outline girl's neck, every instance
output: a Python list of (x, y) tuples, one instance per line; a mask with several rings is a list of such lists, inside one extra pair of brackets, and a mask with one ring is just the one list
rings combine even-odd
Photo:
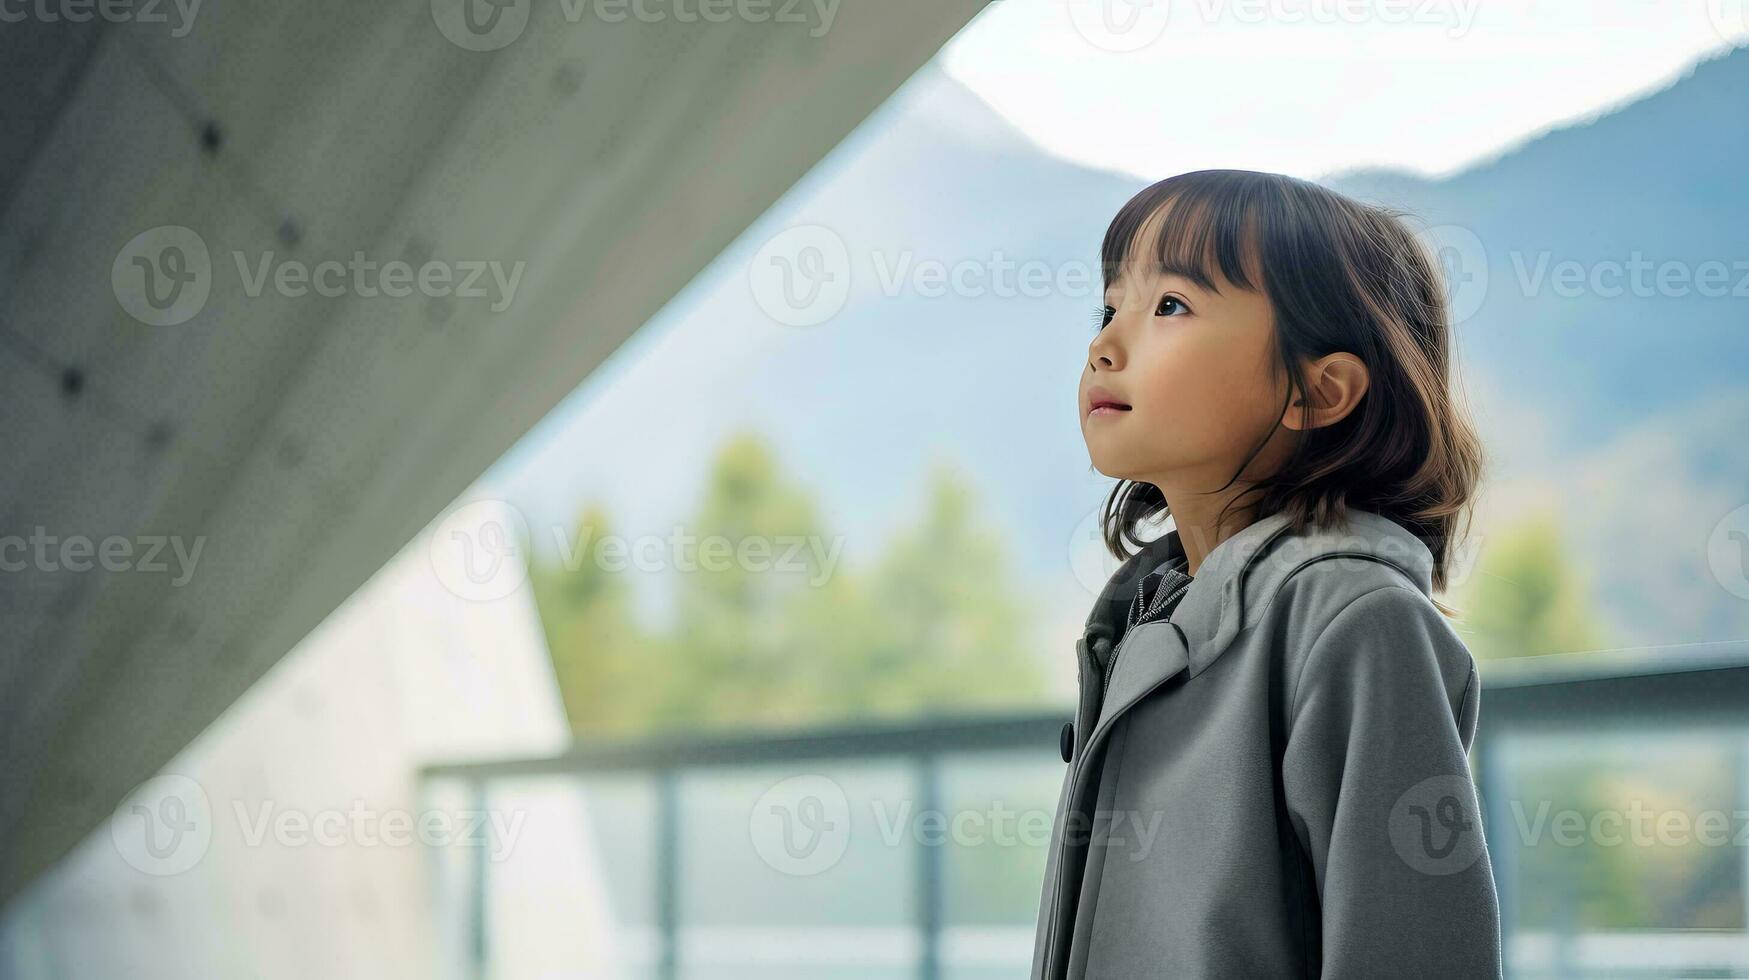
[[(1184, 492), (1162, 487), (1165, 497), (1187, 559), (1186, 573), (1192, 576), (1196, 575), (1204, 558), (1220, 544), (1254, 522), (1255, 505), (1227, 504), (1246, 488), (1237, 485), (1219, 494)], [(1218, 527), (1216, 520), (1224, 507), (1229, 507)]]

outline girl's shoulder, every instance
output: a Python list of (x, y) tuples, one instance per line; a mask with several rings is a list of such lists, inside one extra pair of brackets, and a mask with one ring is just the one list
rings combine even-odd
[[(1248, 624), (1253, 635), (1273, 638), (1290, 673), (1299, 674), (1311, 662), (1355, 659), (1377, 649), (1387, 659), (1422, 658), (1440, 673), (1461, 678), (1473, 668), (1472, 658), (1450, 622), (1434, 602), (1431, 591), (1431, 554), (1425, 545), (1396, 523), (1369, 512), (1353, 512), (1346, 527), (1282, 533), (1247, 576)], [(1322, 652), (1337, 646), (1348, 651)]]
[(1341, 524), (1294, 530), (1277, 521), (1277, 530), (1258, 537), (1243, 571), (1245, 604), (1256, 613), (1281, 605), (1315, 622), (1326, 622), (1360, 597), (1391, 587), (1408, 593), (1397, 601), (1421, 600), (1431, 609), (1432, 554), (1426, 544), (1398, 523), (1373, 512), (1350, 509)]
[(1455, 718), (1470, 716), (1476, 679), (1476, 662), (1447, 616), (1415, 581), (1390, 563), (1357, 556), (1349, 562), (1317, 561), (1302, 566), (1282, 581), (1266, 619), (1252, 635), (1271, 637), (1290, 718), (1297, 716), (1300, 706), (1318, 691), (1326, 697), (1353, 698), (1401, 697), (1413, 691), (1437, 695), (1447, 702)]

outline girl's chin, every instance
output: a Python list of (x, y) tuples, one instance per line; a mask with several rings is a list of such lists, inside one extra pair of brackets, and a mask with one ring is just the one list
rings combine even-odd
[(1106, 477), (1113, 479), (1134, 479), (1133, 470), (1129, 467), (1116, 464), (1096, 453), (1090, 453), (1090, 460), (1095, 471)]

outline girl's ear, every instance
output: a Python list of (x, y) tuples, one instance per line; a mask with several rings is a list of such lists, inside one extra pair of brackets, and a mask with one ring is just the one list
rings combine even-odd
[(1284, 427), (1295, 431), (1319, 428), (1338, 422), (1353, 410), (1366, 392), (1370, 382), (1370, 374), (1364, 363), (1354, 355), (1343, 352), (1335, 352), (1307, 362), (1304, 368), (1308, 391), (1304, 394), (1297, 391), (1280, 421)]

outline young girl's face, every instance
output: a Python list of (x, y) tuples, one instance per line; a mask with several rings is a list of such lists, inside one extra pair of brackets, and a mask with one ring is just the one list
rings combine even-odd
[[(1160, 486), (1209, 490), (1224, 486), (1266, 433), (1280, 429), (1284, 382), (1275, 361), (1273, 311), (1266, 295), (1242, 290), (1215, 272), (1215, 290), (1202, 289), (1186, 276), (1157, 269), (1151, 234), (1161, 218), (1157, 215), (1140, 230), (1121, 273), (1105, 292), (1105, 324), (1090, 343), (1080, 385), (1079, 403), (1082, 431), (1093, 465), (1104, 475)], [(1253, 474), (1279, 462), (1282, 447), (1274, 438), (1252, 464)], [(1098, 407), (1108, 399), (1128, 407)]]

